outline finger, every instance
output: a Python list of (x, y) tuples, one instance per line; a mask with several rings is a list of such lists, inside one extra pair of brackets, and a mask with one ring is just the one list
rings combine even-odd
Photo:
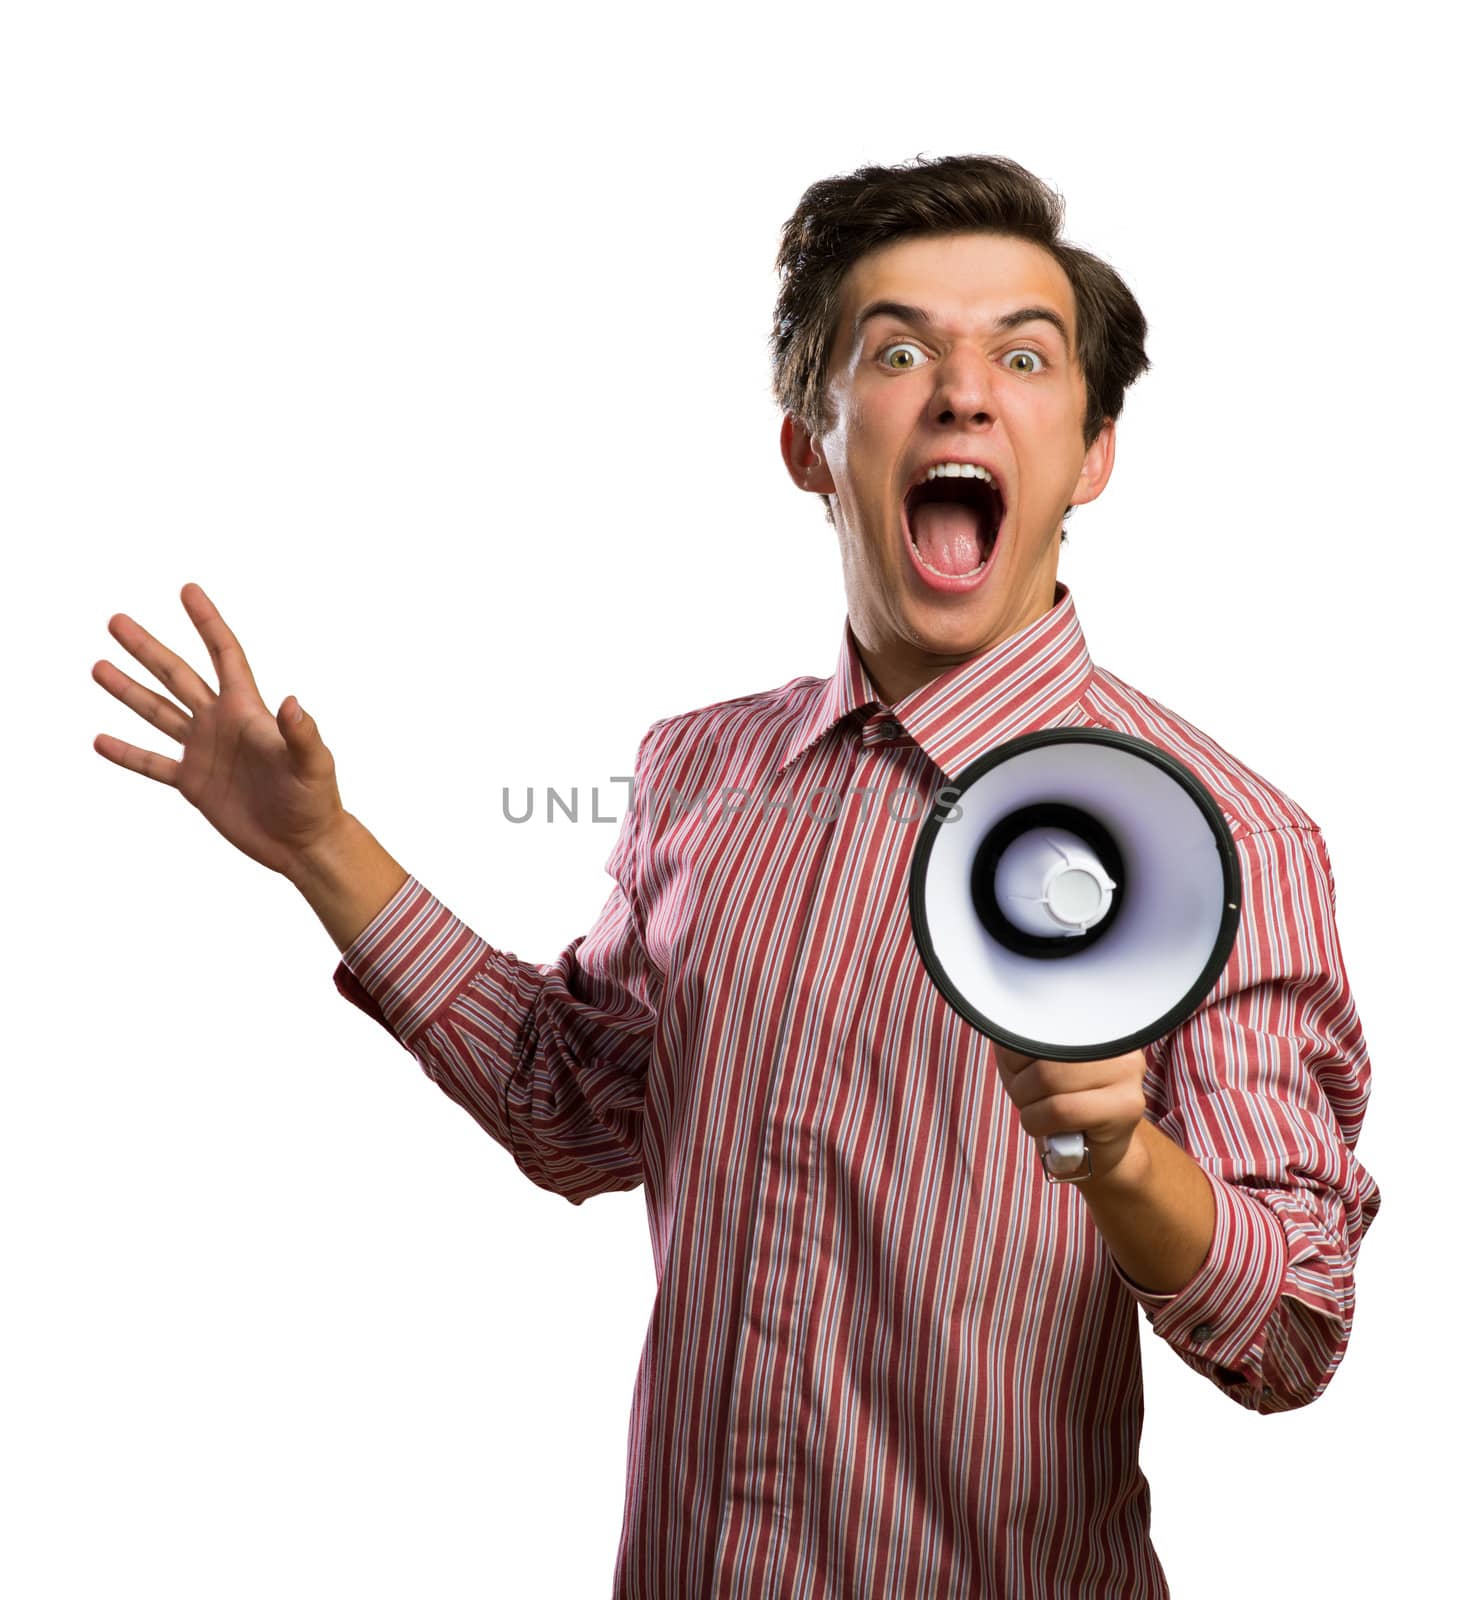
[(101, 755), (113, 763), (173, 787), (177, 787), (181, 763), (158, 754), (144, 750), (105, 734), (99, 734), (93, 742), (93, 748)]
[(1003, 1045), (993, 1042), (993, 1049), (998, 1065), (1008, 1074), (1017, 1074), (1038, 1058), (1021, 1054)]
[(1143, 1115), (1144, 1101), (1135, 1089), (1123, 1088), (1059, 1094), (1019, 1108), (1019, 1116), (1024, 1130), (1035, 1137), (1064, 1132), (1082, 1131), (1094, 1143), (1109, 1125), (1125, 1125)]
[(191, 719), (171, 702), (132, 679), (108, 661), (100, 660), (92, 668), (93, 679), (120, 701), (166, 735), (183, 744), (191, 728)]
[(219, 678), (220, 691), (246, 689), (262, 701), (242, 647), (211, 601), (197, 583), (187, 583), (181, 589), (181, 599), (207, 646)]
[(1005, 1077), (1006, 1089), (1016, 1105), (1024, 1107), (1053, 1096), (1064, 1096), (1080, 1092), (1104, 1091), (1122, 1081), (1122, 1075), (1110, 1070), (1110, 1062), (1066, 1062), (1043, 1059), (1029, 1061), (1027, 1069)]
[(109, 620), (108, 629), (121, 645), (167, 687), (176, 699), (193, 712), (211, 703), (216, 697), (215, 692), (185, 661), (165, 646), (126, 614), (118, 613)]

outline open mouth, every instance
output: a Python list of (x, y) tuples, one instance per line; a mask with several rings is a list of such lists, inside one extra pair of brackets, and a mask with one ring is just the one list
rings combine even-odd
[(902, 503), (906, 537), (923, 575), (943, 580), (939, 587), (969, 588), (986, 568), (994, 552), (1007, 509), (997, 485), (980, 477), (942, 477), (913, 484)]

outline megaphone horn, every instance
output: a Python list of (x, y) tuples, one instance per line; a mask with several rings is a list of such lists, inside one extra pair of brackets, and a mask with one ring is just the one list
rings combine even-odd
[[(987, 751), (947, 786), (919, 832), (912, 860), (909, 898), (915, 945), (934, 984), (954, 1009), (989, 1039), (1023, 1055), (1065, 1061), (1100, 1060), (1133, 1051), (1175, 1028), (1203, 1004), (1229, 957), (1239, 925), (1241, 886), (1235, 843), (1217, 802), (1189, 768), (1152, 743), (1110, 729), (1059, 728), (1028, 733)], [(1057, 1182), (1091, 1174), (1087, 1140), (1077, 1132), (1040, 1139), (1043, 1170)]]

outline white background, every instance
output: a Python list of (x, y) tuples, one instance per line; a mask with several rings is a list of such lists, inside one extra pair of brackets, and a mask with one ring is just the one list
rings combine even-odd
[(1452, 1432), (1452, 1328), (1451, 916), (1423, 895), (1447, 874), (1453, 334), (1447, 61), (1416, 7), (1224, 6), (1200, 22), (1154, 6), (1050, 8), (796, 6), (751, 14), (567, 6), (496, 23), (466, 4), (48, 5), (9, 8), (0, 42), (0, 308), (10, 812), (7, 1053), (0, 1140), (3, 1270), (0, 1587), (19, 1600), (58, 1596), (606, 1596), (619, 1535), (631, 1390), (654, 1287), (641, 1191), (573, 1207), (534, 1186), (388, 1035), (334, 992), (334, 947), (296, 891), (230, 848), (175, 791), (107, 763), (91, 747), (98, 731), (177, 753), (89, 677), (101, 657), (151, 682), (105, 630), (119, 610), (210, 671), (177, 592), (199, 581), (240, 636), (271, 709), (296, 692), (336, 756), (343, 799), (395, 856), (486, 939), (546, 962), (598, 914), (614, 825), (506, 821), (500, 791), (600, 786), (609, 816), (651, 720), (832, 668), (844, 607), (834, 534), (780, 463), (767, 357), (777, 232), (810, 182), (863, 164), (967, 152), (1010, 154), (1067, 195), (1067, 236), (1109, 258), (1147, 311), (1153, 369), (1129, 394), (1111, 487), (1071, 518), (1062, 564), (1095, 660), (1192, 720), (1311, 811), (1330, 842), (1345, 955), (1373, 1058), (1373, 1095), (1358, 1151), (1384, 1196), (1359, 1264), (1356, 1331), (1330, 1390), (1302, 1412), (1259, 1418), (1224, 1399), (1142, 1326), (1155, 1543), (1180, 1600), (1283, 1587), (1335, 1597), (1419, 1593), (1438, 1562)]

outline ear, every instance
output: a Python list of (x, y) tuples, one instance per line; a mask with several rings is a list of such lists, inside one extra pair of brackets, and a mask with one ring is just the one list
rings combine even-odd
[(800, 422), (787, 414), (783, 419), (780, 435), (781, 453), (787, 469), (797, 487), (808, 492), (832, 495), (836, 493), (835, 485), (818, 448), (818, 442)]
[(1106, 485), (1112, 472), (1115, 458), (1115, 422), (1107, 417), (1098, 435), (1086, 451), (1083, 464), (1073, 492), (1069, 498), (1069, 503), (1075, 505), (1088, 503), (1097, 498)]

